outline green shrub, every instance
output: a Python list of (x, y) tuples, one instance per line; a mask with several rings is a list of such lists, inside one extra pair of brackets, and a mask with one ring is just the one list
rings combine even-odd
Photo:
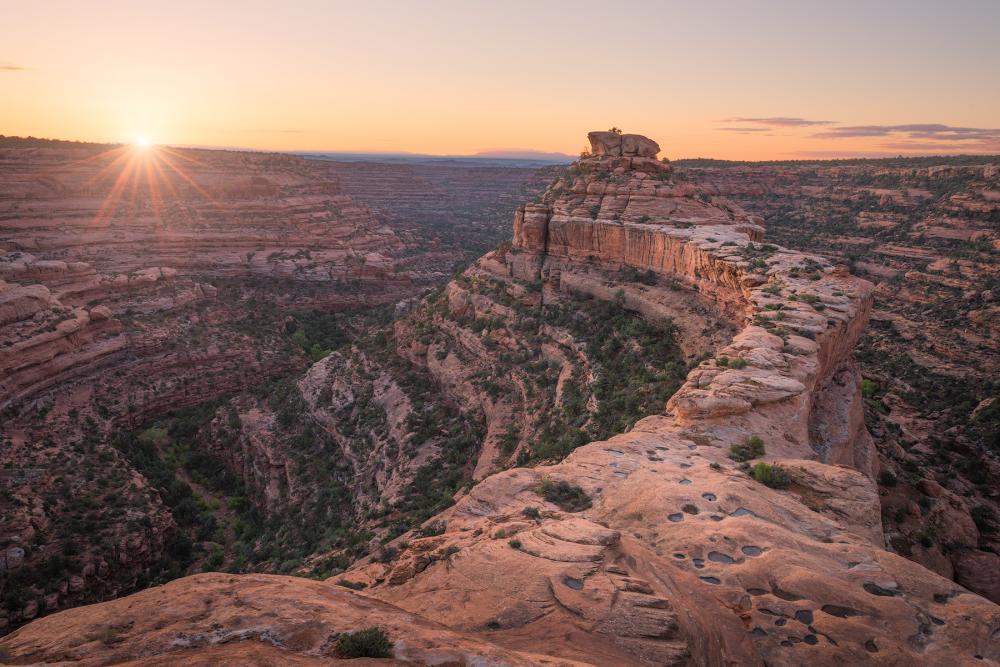
[(390, 657), (393, 644), (383, 630), (377, 627), (371, 627), (366, 629), (342, 635), (339, 639), (337, 645), (337, 654), (343, 658), (383, 658)]
[(791, 481), (786, 471), (778, 465), (771, 465), (764, 462), (759, 462), (754, 466), (753, 475), (755, 480), (771, 488), (780, 489), (788, 487)]
[(547, 477), (545, 477), (535, 491), (548, 501), (555, 504), (565, 511), (570, 512), (577, 512), (591, 507), (591, 500), (583, 489), (564, 480), (556, 482)]
[(527, 507), (522, 511), (523, 515), (528, 518), (537, 520), (541, 517), (540, 512), (538, 508), (534, 507)]
[(336, 581), (337, 585), (348, 588), (352, 590), (361, 590), (367, 587), (366, 583), (360, 582), (355, 582), (344, 579), (340, 579)]
[(876, 390), (876, 386), (874, 382), (867, 378), (863, 378), (861, 384), (861, 389), (863, 397), (868, 398), (872, 397)]
[(744, 368), (749, 364), (746, 360), (741, 357), (736, 357), (738, 358), (731, 359), (729, 363), (729, 368), (740, 369)]
[(757, 435), (748, 437), (744, 443), (740, 444), (735, 444), (731, 446), (729, 457), (733, 460), (738, 462), (742, 462), (765, 455), (764, 441)]
[(995, 532), (998, 520), (996, 512), (988, 506), (984, 505), (979, 505), (971, 509), (971, 515), (980, 532), (984, 534), (991, 534)]
[(521, 548), (522, 544), (519, 540), (515, 539), (511, 539), (508, 543), (511, 548), (518, 550)]
[(897, 478), (895, 474), (890, 470), (885, 470), (880, 474), (879, 479), (879, 483), (883, 486), (892, 487), (896, 486), (897, 482)]

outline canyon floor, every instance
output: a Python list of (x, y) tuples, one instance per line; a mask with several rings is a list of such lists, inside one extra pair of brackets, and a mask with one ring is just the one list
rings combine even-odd
[(590, 133), (591, 152), (568, 168), (458, 167), (336, 162), (267, 154), (165, 149), (144, 157), (121, 147), (9, 140), (0, 143), (0, 399), (3, 454), (0, 549), (4, 659), (17, 664), (334, 664), (345, 658), (349, 633), (378, 625), (393, 644), (383, 664), (640, 665), (685, 664), (977, 664), (1000, 660), (997, 353), (1000, 174), (995, 161), (974, 158), (775, 164), (659, 160), (657, 144), (636, 134)]

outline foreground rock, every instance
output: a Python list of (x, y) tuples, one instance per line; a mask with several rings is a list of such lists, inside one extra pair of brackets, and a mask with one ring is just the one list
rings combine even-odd
[[(539, 664), (537, 656), (507, 650), (467, 634), (458, 633), (384, 603), (318, 582), (298, 578), (260, 575), (203, 574), (184, 579), (113, 602), (50, 616), (4, 640), (9, 652), (38, 664), (71, 662), (78, 665), (194, 665), (465, 664), (485, 660), (492, 664), (524, 666)], [(338, 660), (336, 647), (338, 636), (373, 626), (381, 627), (394, 643), (391, 660)]]

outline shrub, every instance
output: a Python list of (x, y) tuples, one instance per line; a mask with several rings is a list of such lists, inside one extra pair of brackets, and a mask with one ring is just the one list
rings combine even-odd
[(547, 477), (545, 477), (535, 491), (543, 496), (546, 500), (555, 504), (565, 511), (570, 512), (577, 512), (591, 507), (591, 500), (583, 489), (564, 480), (556, 482)]
[(745, 368), (748, 364), (746, 360), (741, 357), (738, 357), (730, 360), (729, 365), (730, 368), (739, 369)]
[(891, 487), (896, 486), (897, 482), (897, 478), (895, 474), (890, 470), (886, 470), (881, 472), (879, 476), (879, 483), (884, 486)]
[(511, 548), (518, 550), (521, 548), (522, 544), (519, 540), (515, 539), (511, 539), (508, 543)]
[(435, 520), (417, 530), (418, 535), (422, 537), (427, 537), (441, 535), (447, 530), (447, 522), (440, 520)]
[(522, 511), (523, 515), (528, 518), (536, 520), (540, 518), (540, 511), (535, 507), (527, 507)]
[(876, 387), (875, 383), (868, 379), (863, 377), (861, 384), (861, 389), (863, 397), (868, 398), (872, 397), (875, 393)]
[(758, 462), (753, 469), (753, 475), (755, 480), (771, 488), (779, 489), (788, 487), (791, 481), (786, 471), (778, 465), (771, 465), (764, 462)]
[(361, 590), (367, 587), (366, 583), (360, 582), (355, 582), (344, 579), (340, 579), (336, 581), (337, 585), (348, 588), (352, 590)]
[(748, 437), (744, 443), (740, 444), (735, 444), (731, 446), (729, 457), (733, 460), (738, 462), (742, 462), (765, 455), (765, 449), (763, 440), (757, 435)]
[(971, 515), (980, 532), (984, 534), (991, 534), (996, 532), (996, 526), (998, 519), (996, 512), (988, 506), (984, 505), (978, 505), (971, 510)]
[(377, 627), (372, 627), (352, 633), (346, 633), (339, 638), (337, 645), (337, 654), (343, 658), (383, 658), (390, 657), (393, 644), (383, 630)]

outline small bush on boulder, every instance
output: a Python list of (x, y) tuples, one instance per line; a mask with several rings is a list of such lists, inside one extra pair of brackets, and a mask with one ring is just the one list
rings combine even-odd
[(342, 635), (339, 639), (337, 645), (337, 654), (343, 658), (383, 658), (390, 657), (393, 644), (383, 630), (377, 627), (371, 627), (366, 629)]
[(744, 443), (740, 444), (735, 444), (731, 446), (729, 457), (733, 460), (738, 462), (742, 462), (765, 455), (764, 441), (757, 435), (748, 437)]
[(591, 500), (583, 489), (564, 480), (557, 482), (545, 477), (535, 491), (550, 502), (555, 504), (565, 511), (570, 512), (577, 512), (591, 507)]
[(782, 467), (762, 462), (758, 462), (753, 469), (753, 476), (755, 480), (771, 488), (780, 489), (788, 487), (791, 481), (786, 471)]

